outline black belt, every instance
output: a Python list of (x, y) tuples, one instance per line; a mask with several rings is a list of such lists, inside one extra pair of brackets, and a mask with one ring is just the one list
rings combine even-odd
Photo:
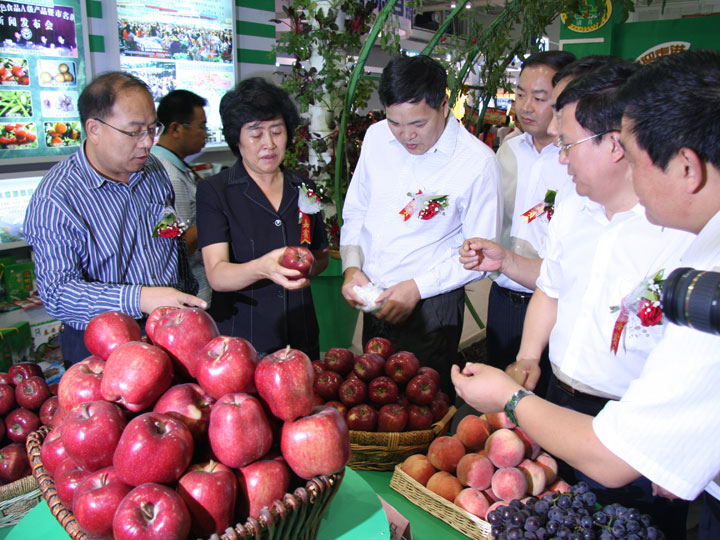
[(532, 297), (532, 293), (522, 292), (516, 291), (494, 284), (499, 292), (503, 295), (508, 298), (514, 303), (525, 304), (529, 303)]
[(594, 395), (581, 392), (569, 385), (563, 382), (556, 378), (556, 383), (558, 387), (563, 391), (575, 397), (598, 402), (606, 403), (614, 399)]

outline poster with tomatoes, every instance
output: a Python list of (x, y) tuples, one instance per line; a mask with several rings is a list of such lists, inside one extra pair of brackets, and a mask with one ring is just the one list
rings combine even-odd
[(73, 153), (83, 140), (77, 105), (78, 97), (87, 81), (84, 32), (86, 28), (82, 12), (81, 0), (55, 0), (51, 3), (32, 1), (0, 1), (0, 163), (5, 159), (20, 163), (40, 157)]

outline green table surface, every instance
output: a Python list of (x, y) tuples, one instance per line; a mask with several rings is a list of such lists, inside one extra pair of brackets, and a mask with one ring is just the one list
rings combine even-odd
[[(340, 488), (324, 516), (318, 536), (318, 540), (389, 540), (390, 536), (388, 523), (378, 495), (409, 520), (413, 540), (463, 539), (467, 537), (418, 507), (388, 486), (393, 472), (373, 471), (356, 471), (348, 468)], [(57, 540), (69, 538), (63, 529), (51, 514), (46, 503), (42, 501), (14, 526), (0, 529), (0, 540)]]

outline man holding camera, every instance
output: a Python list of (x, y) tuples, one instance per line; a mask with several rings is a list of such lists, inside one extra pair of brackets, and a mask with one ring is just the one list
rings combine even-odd
[[(506, 410), (543, 448), (608, 487), (620, 487), (644, 475), (659, 487), (660, 494), (691, 500), (706, 488), (714, 495), (718, 486), (709, 483), (720, 471), (720, 445), (716, 444), (720, 425), (718, 387), (720, 383), (720, 329), (714, 328), (706, 333), (687, 327), (687, 320), (675, 320), (648, 359), (639, 377), (632, 382), (620, 401), (610, 401), (596, 417), (556, 406), (529, 393), (503, 372), (480, 364), (467, 365), (462, 374), (455, 365), (452, 374), (458, 395), (480, 411)], [(720, 264), (720, 145), (717, 128), (720, 123), (720, 52), (688, 51), (657, 60), (630, 77), (617, 98), (626, 105), (619, 142), (629, 163), (628, 175), (650, 222), (698, 235), (681, 257), (681, 264), (701, 270), (716, 270)], [(708, 281), (702, 274), (684, 290), (676, 293), (685, 298), (684, 311), (704, 323), (711, 321), (712, 297), (698, 298), (694, 285)], [(718, 538), (718, 500), (706, 495), (699, 539)], [(672, 139), (667, 138), (667, 125), (675, 126)]]

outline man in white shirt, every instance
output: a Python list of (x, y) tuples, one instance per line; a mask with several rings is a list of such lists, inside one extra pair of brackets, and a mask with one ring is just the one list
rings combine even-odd
[(385, 290), (376, 300), (383, 305), (375, 314), (366, 313), (363, 322), (363, 343), (375, 335), (391, 339), (396, 349), (414, 352), (422, 364), (435, 368), (441, 374), (441, 388), (454, 395), (449, 370), (456, 361), (464, 314), (464, 285), (485, 275), (463, 269), (455, 254), (465, 238), (480, 235), (495, 239), (499, 233), (502, 208), (498, 165), (493, 151), (468, 132), (450, 115), (446, 93), (446, 72), (438, 61), (422, 56), (393, 58), (384, 69), (379, 86), (380, 99), (386, 110), (387, 119), (370, 127), (364, 139), (360, 157), (345, 199), (340, 244), (344, 275), (343, 295), (352, 307), (365, 306), (354, 288), (371, 282)]
[[(693, 286), (682, 289), (681, 326), (670, 325), (660, 343), (653, 349), (641, 371), (619, 401), (610, 401), (593, 420), (593, 416), (562, 408), (524, 392), (518, 383), (499, 371), (476, 364), (466, 367), (462, 375), (456, 367), (452, 377), (459, 395), (482, 411), (500, 410), (504, 406), (541, 446), (607, 487), (620, 487), (643, 476), (662, 488), (661, 492), (690, 500), (697, 496), (720, 471), (720, 446), (716, 437), (720, 430), (718, 386), (720, 382), (719, 336), (690, 329), (684, 320), (685, 298), (693, 294)], [(691, 245), (682, 251), (681, 264), (705, 270), (717, 270), (720, 263), (720, 142), (716, 126), (720, 125), (720, 54), (708, 51), (689, 51), (659, 59), (632, 76), (617, 97), (616, 103), (627, 103), (618, 142), (629, 165), (627, 173), (650, 222), (697, 234)], [(718, 538), (717, 519), (718, 501), (706, 495), (705, 526), (701, 526), (700, 539)], [(667, 138), (666, 126), (673, 125), (673, 138)], [(678, 537), (666, 532), (668, 538)]]
[(197, 247), (196, 204), (196, 187), (200, 177), (184, 160), (202, 151), (207, 139), (207, 128), (204, 108), (207, 104), (207, 99), (187, 90), (174, 90), (162, 98), (157, 109), (158, 119), (165, 127), (156, 145), (152, 146), (151, 153), (159, 159), (168, 174), (175, 193), (175, 208), (180, 219), (188, 226), (184, 238), (191, 269), (199, 287), (197, 295), (210, 305), (212, 291), (206, 277), (202, 257)]
[[(501, 168), (504, 202), (504, 209), (501, 242), (503, 247), (525, 257), (538, 258), (546, 237), (550, 214), (528, 215), (538, 204), (542, 204), (548, 191), (556, 191), (570, 182), (566, 165), (558, 162), (558, 150), (548, 129), (553, 113), (550, 97), (553, 87), (552, 80), (554, 75), (576, 59), (572, 53), (560, 51), (546, 51), (531, 55), (523, 63), (516, 90), (516, 114), (524, 130), (523, 134), (509, 139), (500, 146), (497, 155)], [(535, 283), (519, 283), (500, 273), (494, 279), (489, 296), (486, 345), (489, 364), (503, 369), (515, 361), (519, 349), (525, 315)], [(539, 386), (546, 387), (547, 381), (543, 380)]]

